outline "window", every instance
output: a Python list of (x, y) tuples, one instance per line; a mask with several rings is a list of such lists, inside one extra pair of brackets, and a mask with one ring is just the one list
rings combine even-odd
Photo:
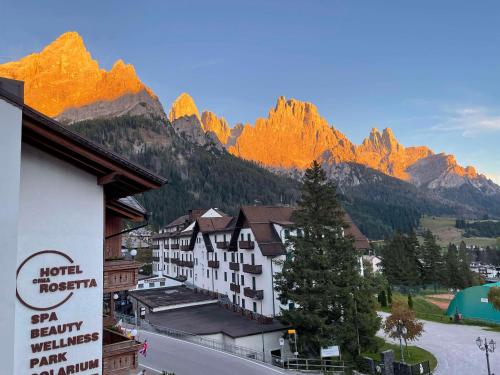
[(226, 234), (224, 234), (223, 237), (223, 241), (226, 242)]
[(207, 260), (209, 260), (209, 252), (207, 250)]
[(215, 261), (219, 260), (217, 258), (217, 254), (215, 251), (214, 255), (215, 257)]
[(252, 252), (251, 257), (251, 264), (254, 265), (255, 265), (255, 256)]
[(244, 286), (245, 285), (244, 282), (244, 275), (241, 275), (241, 285)]
[(217, 242), (217, 234), (215, 234), (215, 242)]
[(192, 270), (190, 270), (190, 276), (192, 279), (193, 274)]
[(224, 272), (224, 281), (227, 282), (227, 272)]
[(256, 278), (254, 277), (252, 277), (252, 289), (255, 290), (256, 290)]
[(244, 260), (243, 253), (240, 253), (240, 263), (244, 263)]
[(160, 282), (160, 287), (163, 287), (167, 284), (165, 282)]
[(224, 261), (225, 262), (227, 262), (227, 253), (225, 252), (223, 253)]
[(245, 299), (243, 299), (242, 298), (241, 303), (242, 308), (245, 308)]
[(236, 296), (237, 295), (233, 294), (233, 304), (236, 304)]
[(284, 230), (284, 235), (285, 239), (289, 239), (290, 237), (290, 231), (287, 229)]
[(214, 277), (215, 275), (215, 280), (218, 280), (218, 272), (219, 271), (215, 270), (215, 274)]
[(195, 264), (198, 265), (198, 258), (195, 258)]
[(236, 276), (234, 272), (232, 274), (232, 283), (236, 283)]
[(233, 262), (234, 264), (235, 260), (235, 254), (233, 251), (231, 254), (231, 262)]
[(169, 267), (167, 264), (166, 271), (168, 274), (169, 272)]
[(257, 313), (257, 306), (256, 302), (253, 302), (253, 312), (256, 313)]
[(244, 239), (244, 235), (242, 232), (241, 234), (240, 238), (241, 236), (241, 241), (245, 240)]
[(209, 278), (209, 270), (208, 268), (206, 274), (207, 272), (207, 278)]
[(251, 239), (251, 235), (249, 232), (247, 235), (247, 241), (249, 241), (250, 243)]
[(240, 296), (237, 296), (238, 304), (239, 306), (240, 302)]
[(142, 283), (138, 285), (139, 289), (145, 288), (144, 287), (144, 283), (143, 285)]

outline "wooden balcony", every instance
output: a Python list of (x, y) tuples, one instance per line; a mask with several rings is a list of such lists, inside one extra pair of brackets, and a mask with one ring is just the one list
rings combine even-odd
[(243, 272), (253, 274), (262, 274), (262, 265), (255, 265), (247, 264), (243, 264)]
[(138, 366), (138, 351), (141, 347), (140, 343), (134, 340), (130, 340), (125, 336), (117, 332), (105, 328), (103, 331), (103, 359), (102, 361), (103, 375), (129, 375), (132, 370), (135, 375)]
[(229, 242), (225, 241), (220, 241), (222, 242), (216, 242), (216, 247), (219, 249), (228, 249), (229, 245)]
[(239, 271), (240, 269), (240, 264), (236, 262), (229, 262), (229, 269), (233, 271)]
[(180, 245), (180, 250), (183, 251), (189, 251), (191, 250), (190, 245)]
[(219, 265), (219, 261), (213, 260), (209, 260), (208, 263), (208, 267), (213, 268), (219, 268), (220, 264)]
[(258, 300), (262, 300), (263, 298), (263, 290), (255, 290), (249, 287), (245, 287), (247, 288), (244, 288), (244, 294), (246, 297)]
[(178, 258), (171, 258), (170, 261), (172, 264), (177, 264), (177, 265), (182, 261)]
[(112, 316), (108, 315), (104, 315), (103, 318), (103, 326), (106, 328), (114, 326), (116, 323), (116, 319)]
[(230, 289), (231, 291), (236, 293), (240, 293), (241, 287), (240, 289), (240, 285), (234, 283), (230, 283)]
[(160, 257), (156, 256), (157, 257), (153, 256), (152, 259), (153, 262), (160, 262)]
[(239, 241), (238, 244), (240, 249), (253, 250), (255, 246), (255, 242), (253, 241)]
[(140, 264), (131, 260), (104, 260), (104, 293), (112, 293), (114, 292), (132, 289), (136, 287), (138, 276), (138, 269), (140, 268)]
[(151, 248), (154, 250), (158, 250), (160, 249), (160, 245), (158, 244), (153, 244)]
[(178, 250), (179, 248), (179, 244), (171, 244), (170, 247), (170, 249), (174, 250)]

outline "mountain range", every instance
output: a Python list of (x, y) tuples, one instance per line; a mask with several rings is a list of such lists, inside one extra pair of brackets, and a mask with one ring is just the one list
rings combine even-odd
[[(38, 53), (31, 54), (17, 61), (0, 64), (0, 76), (25, 81), (25, 102), (43, 113), (84, 132), (82, 123), (95, 129), (87, 135), (113, 148), (126, 149), (122, 141), (112, 140), (120, 133), (136, 146), (126, 152), (138, 159), (147, 150), (170, 147), (175, 149), (182, 138), (182, 151), (168, 160), (178, 166), (189, 159), (190, 144), (198, 151), (224, 158), (230, 155), (233, 167), (242, 159), (252, 162), (242, 169), (263, 167), (277, 174), (297, 178), (313, 159), (321, 161), (330, 177), (336, 181), (347, 205), (354, 211), (354, 219), (373, 222), (378, 212), (385, 211), (382, 204), (395, 210), (407, 208), (413, 210), (407, 222), (414, 224), (415, 218), (424, 213), (444, 213), (467, 217), (475, 217), (485, 214), (500, 216), (500, 187), (470, 166), (460, 166), (453, 155), (435, 153), (426, 146), (406, 147), (399, 143), (391, 129), (372, 129), (368, 137), (359, 145), (354, 144), (339, 130), (327, 123), (313, 103), (279, 97), (267, 117), (257, 119), (254, 124), (230, 124), (222, 117), (210, 111), (200, 112), (191, 96), (184, 92), (172, 103), (167, 116), (157, 96), (138, 77), (133, 66), (118, 60), (109, 71), (102, 69), (89, 53), (81, 37), (74, 31), (62, 35)], [(141, 118), (158, 127), (169, 128), (164, 131), (118, 131), (116, 123), (135, 128)], [(376, 223), (386, 227), (376, 233), (387, 232), (387, 228), (397, 228), (397, 219), (386, 213), (392, 222)], [(97, 123), (116, 134), (104, 134), (95, 128)], [(157, 170), (163, 169), (151, 158), (149, 166)], [(362, 201), (365, 213), (359, 205), (353, 204), (354, 200)], [(283, 195), (277, 187), (275, 198)], [(192, 191), (193, 196), (200, 195), (200, 191)], [(204, 157), (198, 156), (196, 160), (201, 161)], [(125, 118), (116, 122), (110, 120)]]

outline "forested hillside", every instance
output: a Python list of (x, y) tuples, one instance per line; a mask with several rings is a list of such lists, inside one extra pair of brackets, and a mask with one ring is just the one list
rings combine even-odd
[[(229, 213), (234, 213), (241, 204), (261, 203), (266, 204), (294, 204), (298, 198), (299, 181), (283, 176), (279, 176), (251, 162), (245, 161), (210, 146), (201, 147), (186, 140), (176, 133), (170, 125), (149, 118), (124, 116), (111, 119), (85, 121), (74, 124), (70, 128), (95, 141), (168, 178), (169, 183), (159, 190), (144, 194), (141, 198), (148, 210), (152, 212), (152, 222), (157, 225), (163, 225), (191, 208), (204, 207), (218, 207)], [(382, 184), (371, 186), (338, 189), (345, 207), (365, 234), (372, 239), (383, 238), (395, 229), (408, 231), (417, 225), (420, 215), (427, 210), (424, 203), (418, 203), (418, 197), (414, 191), (406, 192), (398, 187)]]

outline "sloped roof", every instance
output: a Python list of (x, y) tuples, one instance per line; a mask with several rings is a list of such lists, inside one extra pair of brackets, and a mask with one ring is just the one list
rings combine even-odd
[(344, 219), (345, 223), (349, 225), (345, 230), (345, 234), (349, 236), (349, 235), (353, 237), (355, 242), (355, 248), (360, 251), (370, 249), (370, 244), (366, 236), (365, 237), (358, 227), (353, 221), (348, 213), (344, 213)]
[(228, 230), (230, 229), (230, 225), (233, 221), (233, 217), (229, 216), (225, 216), (221, 217), (217, 217), (211, 218), (201, 217), (197, 219), (198, 226), (200, 231), (204, 233), (208, 233), (213, 232)]
[(118, 202), (135, 210), (142, 213), (142, 214), (146, 214), (147, 212), (145, 208), (133, 197), (132, 196), (128, 196), (123, 198), (118, 199)]

